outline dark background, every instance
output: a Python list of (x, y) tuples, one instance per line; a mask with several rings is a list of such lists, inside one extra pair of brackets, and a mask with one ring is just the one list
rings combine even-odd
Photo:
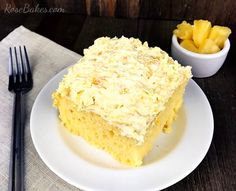
[(25, 3), (27, 3), (34, 8), (38, 3), (39, 6), (48, 8), (52, 7), (56, 7), (63, 8), (66, 13), (73, 13), (86, 15), (99, 16), (108, 16), (126, 18), (160, 19), (171, 20), (181, 20), (185, 19), (189, 20), (203, 18), (210, 20), (214, 23), (230, 25), (228, 24), (236, 24), (236, 0), (1, 0), (0, 6), (0, 10), (5, 10), (6, 4), (10, 4), (14, 7), (24, 7)]
[[(210, 148), (206, 156), (200, 165), (189, 175), (181, 181), (165, 190), (171, 191), (236, 191), (236, 66), (236, 50), (235, 46), (236, 34), (236, 0), (230, 0), (223, 1), (215, 0), (188, 0), (130, 0), (113, 0), (109, 1), (101, 0), (73, 0), (69, 1), (61, 0), (0, 0), (0, 7), (0, 40), (17, 27), (23, 25), (29, 29), (38, 33), (80, 54), (83, 54), (83, 49), (91, 45), (96, 38), (103, 36), (119, 36), (136, 37), (144, 41), (148, 41), (149, 45), (161, 47), (165, 51), (170, 52), (170, 47), (172, 32), (176, 25), (184, 19), (191, 22), (192, 20), (201, 18), (210, 20), (215, 24), (219, 24), (229, 26), (233, 32), (230, 36), (231, 47), (227, 58), (222, 68), (212, 77), (200, 79), (193, 78), (203, 90), (207, 97), (212, 107), (214, 118), (214, 137)], [(67, 13), (35, 14), (8, 14), (4, 13), (6, 3), (10, 3), (12, 7), (23, 7), (27, 1), (32, 7), (38, 4), (42, 7), (46, 8), (53, 7), (64, 8)]]

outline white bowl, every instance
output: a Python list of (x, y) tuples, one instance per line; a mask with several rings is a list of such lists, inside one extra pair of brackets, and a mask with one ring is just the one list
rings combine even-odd
[(171, 53), (172, 57), (176, 60), (181, 64), (185, 66), (190, 65), (188, 66), (192, 66), (192, 73), (194, 77), (202, 78), (204, 77), (208, 77), (213, 75), (220, 69), (224, 62), (227, 56), (228, 52), (230, 48), (230, 43), (229, 39), (227, 39), (222, 50), (216, 53), (212, 54), (202, 54), (196, 53), (189, 51), (179, 45), (177, 38), (174, 34), (172, 37)]

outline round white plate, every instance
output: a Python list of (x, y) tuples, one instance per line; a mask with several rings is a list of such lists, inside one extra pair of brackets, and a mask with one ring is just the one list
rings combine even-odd
[(174, 184), (184, 178), (194, 170), (204, 158), (210, 146), (213, 134), (213, 117), (210, 105), (205, 95), (198, 85), (191, 79), (186, 89), (183, 106), (180, 111), (179, 115), (173, 126), (173, 131), (169, 134), (161, 134), (158, 138), (153, 149), (144, 160), (144, 165), (137, 168), (132, 168), (122, 165), (116, 161), (108, 154), (91, 146), (80, 137), (73, 135), (60, 125), (57, 110), (52, 107), (52, 100), (51, 95), (57, 88), (64, 74), (68, 73), (66, 68), (48, 82), (39, 94), (35, 101), (31, 114), (30, 126), (32, 139), (37, 151), (42, 159), (49, 168), (60, 177), (69, 183), (83, 190), (115, 190), (119, 191), (124, 190), (136, 191), (143, 190), (156, 190), (163, 189)]

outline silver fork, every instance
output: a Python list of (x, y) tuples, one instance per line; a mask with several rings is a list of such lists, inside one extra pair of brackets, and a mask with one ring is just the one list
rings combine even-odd
[(14, 103), (14, 107), (12, 125), (11, 153), (10, 164), (9, 189), (9, 191), (24, 191), (24, 110), (23, 97), (26, 93), (32, 89), (33, 85), (32, 75), (29, 63), (27, 52), (25, 46), (19, 46), (18, 48), (14, 47), (15, 48), (9, 48), (10, 59), (9, 60), (9, 82), (8, 89), (15, 94)]

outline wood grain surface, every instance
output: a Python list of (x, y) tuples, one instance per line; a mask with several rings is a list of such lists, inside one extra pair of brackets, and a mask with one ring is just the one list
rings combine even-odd
[[(199, 85), (205, 93), (208, 98), (212, 108), (214, 116), (214, 121), (215, 125), (213, 141), (208, 153), (200, 165), (189, 175), (181, 181), (165, 190), (170, 191), (236, 191), (236, 111), (236, 57), (235, 53), (236, 49), (236, 25), (230, 25), (232, 32), (230, 39), (231, 43), (231, 48), (229, 54), (225, 63), (218, 73), (212, 77), (201, 79), (194, 79)], [(124, 35), (130, 37), (137, 37), (153, 46), (159, 46), (168, 52), (170, 51), (170, 44), (172, 31), (178, 22), (178, 21), (140, 19), (127, 19), (88, 17), (80, 15), (68, 14), (47, 14), (29, 15), (25, 14), (15, 15), (0, 14), (0, 40), (15, 28), (22, 25), (80, 54), (83, 54), (83, 49), (91, 45), (96, 38), (102, 36), (120, 36)]]
[(179, 20), (187, 19), (188, 20), (201, 19), (199, 18), (207, 19), (211, 21), (216, 24), (228, 25), (232, 24), (236, 24), (236, 0), (197, 0), (199, 1), (193, 0), (0, 0), (0, 10), (4, 11), (5, 7), (10, 5), (12, 7), (24, 7), (26, 3), (33, 7), (38, 6), (46, 8), (63, 8), (66, 13), (74, 13), (86, 15), (99, 16), (105, 16), (131, 18), (158, 19)]

